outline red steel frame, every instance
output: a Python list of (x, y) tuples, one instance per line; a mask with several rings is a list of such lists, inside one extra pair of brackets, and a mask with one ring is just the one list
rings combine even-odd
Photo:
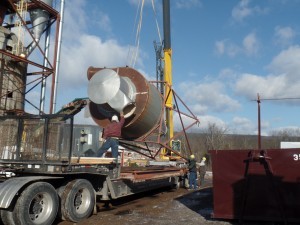
[[(146, 157), (153, 159), (155, 159), (162, 150), (164, 148), (177, 155), (184, 159), (188, 159), (177, 151), (173, 149), (170, 145), (171, 141), (175, 139), (180, 136), (184, 135), (184, 139), (187, 144), (189, 153), (191, 153), (191, 150), (188, 138), (187, 137), (186, 131), (196, 124), (200, 123), (199, 119), (194, 115), (188, 107), (177, 94), (170, 85), (170, 91), (164, 96), (162, 96), (164, 101), (163, 100), (159, 123), (151, 129), (148, 133), (137, 139), (133, 141), (120, 140), (120, 144), (125, 147)], [(171, 108), (170, 109), (178, 113), (181, 124), (182, 130), (178, 132), (171, 138), (162, 140), (161, 134), (164, 123), (164, 116), (166, 108), (166, 100), (171, 93), (174, 99), (175, 107)], [(182, 117), (183, 115), (193, 120), (188, 126), (184, 126)], [(189, 113), (185, 113), (180, 110), (178, 102), (180, 102), (183, 106)], [(169, 85), (165, 82), (161, 81), (150, 81), (150, 83), (162, 83), (165, 85)], [(152, 149), (148, 145), (153, 145), (156, 146)], [(141, 152), (142, 149), (145, 152)]]

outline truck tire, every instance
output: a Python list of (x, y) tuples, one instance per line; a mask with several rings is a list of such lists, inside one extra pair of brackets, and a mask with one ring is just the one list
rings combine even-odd
[(64, 191), (66, 186), (64, 185), (56, 189), (56, 191), (59, 197), (59, 209), (57, 214), (57, 218), (58, 218), (62, 220), (66, 220), (62, 214), (61, 206), (61, 202), (63, 191)]
[(13, 213), (12, 211), (8, 209), (9, 210), (1, 210), (0, 215), (1, 213), (1, 220), (4, 225), (16, 225), (16, 223), (14, 221), (13, 217)]
[(37, 182), (30, 185), (23, 191), (18, 199), (13, 211), (13, 215), (16, 225), (39, 225), (52, 224), (55, 219), (57, 214), (59, 201), (58, 196), (55, 189), (51, 184), (44, 182)]
[(95, 194), (94, 189), (91, 183), (84, 179), (78, 179), (73, 181), (72, 181), (67, 184), (61, 197), (61, 213), (64, 219), (75, 223), (87, 218), (92, 214), (94, 208), (95, 202)]

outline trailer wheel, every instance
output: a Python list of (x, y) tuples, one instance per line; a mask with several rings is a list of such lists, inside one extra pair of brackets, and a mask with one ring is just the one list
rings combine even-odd
[(8, 209), (9, 210), (1, 210), (0, 215), (1, 213), (1, 220), (4, 225), (15, 225), (15, 222), (13, 217), (13, 213), (12, 211)]
[(72, 181), (67, 184), (61, 197), (61, 212), (63, 217), (67, 220), (73, 222), (78, 222), (84, 219), (89, 217), (92, 213), (95, 203), (95, 196), (94, 189), (91, 183), (84, 179), (78, 179), (73, 181)]
[(53, 186), (48, 183), (44, 182), (37, 182), (28, 186), (21, 194), (17, 202), (13, 211), (13, 216), (15, 220), (16, 224), (23, 225), (33, 225), (52, 224), (56, 217), (58, 209), (58, 204), (59, 202), (57, 193)]
[(60, 186), (60, 187), (56, 189), (56, 191), (59, 197), (59, 209), (57, 214), (57, 218), (61, 219), (62, 220), (66, 220), (62, 214), (61, 205), (61, 203), (62, 195), (64, 191), (66, 186), (64, 185)]

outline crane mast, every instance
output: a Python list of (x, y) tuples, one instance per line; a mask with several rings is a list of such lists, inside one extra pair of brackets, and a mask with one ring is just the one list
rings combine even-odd
[[(164, 40), (163, 46), (164, 56), (164, 76), (165, 88), (166, 108), (166, 119), (167, 133), (167, 137), (170, 141), (172, 139), (174, 134), (173, 113), (173, 96), (171, 88), (172, 86), (172, 51), (171, 46), (170, 25), (170, 0), (163, 0), (163, 18)], [(170, 145), (171, 147), (171, 142)]]

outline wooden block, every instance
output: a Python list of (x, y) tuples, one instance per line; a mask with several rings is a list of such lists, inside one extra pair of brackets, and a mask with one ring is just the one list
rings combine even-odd
[[(71, 159), (71, 163), (86, 164), (112, 164), (114, 160), (114, 158), (107, 158), (91, 157), (79, 157), (81, 158), (76, 157), (72, 157)], [(79, 158), (79, 162), (78, 160)]]

